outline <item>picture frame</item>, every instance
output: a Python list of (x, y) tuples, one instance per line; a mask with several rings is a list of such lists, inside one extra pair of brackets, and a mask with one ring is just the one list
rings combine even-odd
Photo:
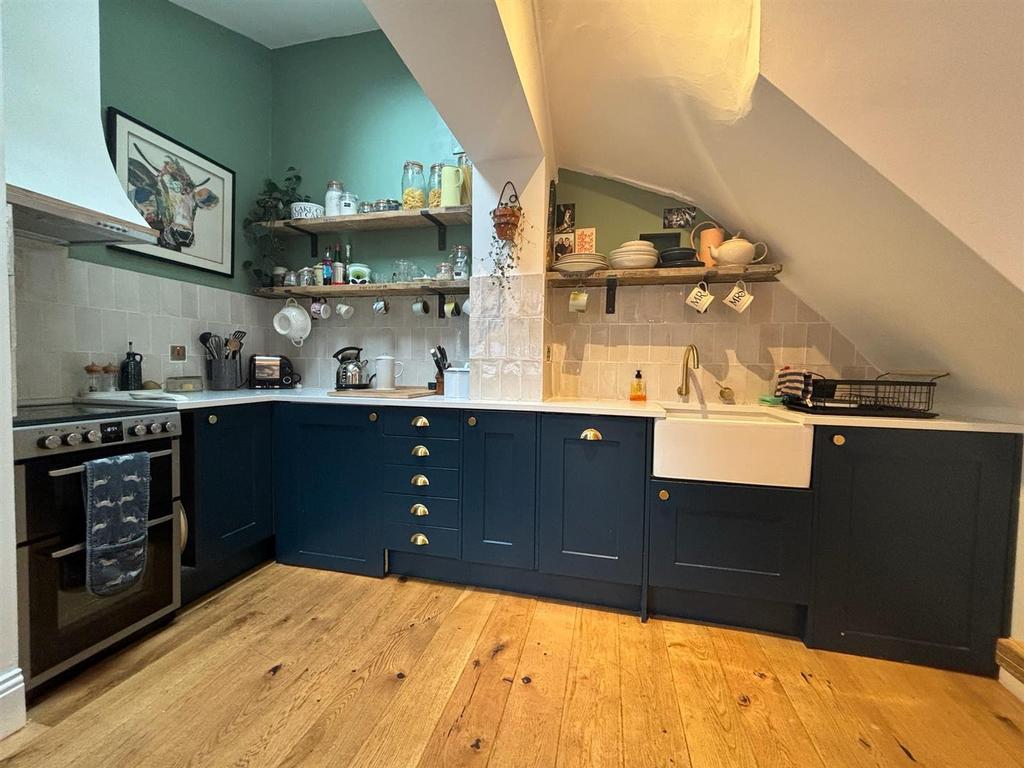
[(230, 277), (234, 276), (234, 246), (235, 174), (233, 170), (153, 127), (113, 107), (107, 109), (107, 144), (117, 176), (126, 194), (149, 226), (160, 232), (157, 245), (117, 244), (114, 248)]

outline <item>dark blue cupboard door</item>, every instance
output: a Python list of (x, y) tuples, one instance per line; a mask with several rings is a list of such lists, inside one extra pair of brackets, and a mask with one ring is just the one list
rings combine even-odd
[(465, 561), (532, 569), (534, 565), (536, 505), (537, 417), (531, 413), (481, 411), (466, 411), (463, 415), (463, 501), (462, 556)]
[(543, 572), (628, 584), (640, 584), (642, 579), (643, 543), (646, 479), (648, 475), (648, 426), (645, 419), (582, 416), (544, 413), (541, 417), (541, 451), (539, 509), (539, 566)]
[(809, 598), (812, 493), (807, 490), (692, 482), (652, 480), (650, 484), (650, 540), (649, 579), (650, 585), (802, 604), (807, 604)]
[(1009, 554), (1016, 522), (1021, 452), (1020, 435), (886, 429), (815, 427), (813, 479), (815, 491), (815, 574), (807, 642), (810, 646), (994, 675), (996, 639), (1006, 631), (1008, 586), (1012, 571)]
[(273, 535), (273, 505), (271, 481), (271, 408), (268, 403), (205, 409), (189, 414), (192, 431), (191, 457), (186, 457), (185, 495), (186, 511), (192, 527), (185, 557), (186, 562), (200, 566), (212, 564)]
[(284, 563), (372, 575), (383, 575), (384, 559), (376, 513), (378, 506), (380, 433), (378, 412), (362, 407), (279, 404), (275, 413), (275, 459), (274, 463), (277, 561)]

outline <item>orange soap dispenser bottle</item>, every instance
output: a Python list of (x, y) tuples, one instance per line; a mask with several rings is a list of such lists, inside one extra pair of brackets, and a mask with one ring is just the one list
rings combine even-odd
[(633, 381), (631, 382), (630, 395), (629, 399), (632, 401), (646, 401), (647, 397), (646, 390), (646, 384), (642, 377), (641, 370), (637, 369)]

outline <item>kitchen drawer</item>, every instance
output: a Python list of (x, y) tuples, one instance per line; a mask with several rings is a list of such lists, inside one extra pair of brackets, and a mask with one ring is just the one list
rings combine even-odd
[[(388, 464), (383, 467), (383, 476), (382, 491), (389, 493), (407, 494), (416, 496), (441, 497), (456, 499), (460, 498), (460, 474), (458, 469), (420, 468), (403, 465)], [(425, 484), (419, 486), (412, 481), (416, 478), (425, 478)]]
[[(460, 531), (453, 529), (425, 526), (410, 524), (389, 523), (384, 526), (384, 548), (420, 554), (424, 554), (458, 559), (460, 555)], [(419, 535), (426, 538), (420, 540)], [(418, 540), (423, 543), (414, 543)]]
[[(421, 467), (436, 467), (456, 469), (460, 468), (460, 441), (452, 439), (441, 439), (421, 437), (387, 436), (383, 438), (382, 458), (387, 463)], [(424, 452), (423, 448), (428, 455), (423, 456), (416, 455)]]
[[(459, 528), (459, 503), (458, 499), (435, 498), (423, 496), (383, 493), (384, 520), (388, 522), (429, 525), (450, 528)], [(427, 514), (414, 515), (412, 510), (415, 506), (420, 513), (426, 510)]]
[(413, 407), (386, 408), (383, 413), (383, 431), (384, 435), (444, 438), (459, 438), (461, 423), (461, 411), (457, 409), (420, 409)]

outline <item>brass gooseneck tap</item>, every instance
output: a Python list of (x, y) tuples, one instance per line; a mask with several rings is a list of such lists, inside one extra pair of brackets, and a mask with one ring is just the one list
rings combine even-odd
[(699, 353), (697, 348), (694, 344), (690, 344), (684, 347), (682, 379), (681, 385), (677, 389), (677, 394), (682, 397), (688, 397), (690, 390), (689, 375), (691, 359), (693, 371), (700, 368)]

